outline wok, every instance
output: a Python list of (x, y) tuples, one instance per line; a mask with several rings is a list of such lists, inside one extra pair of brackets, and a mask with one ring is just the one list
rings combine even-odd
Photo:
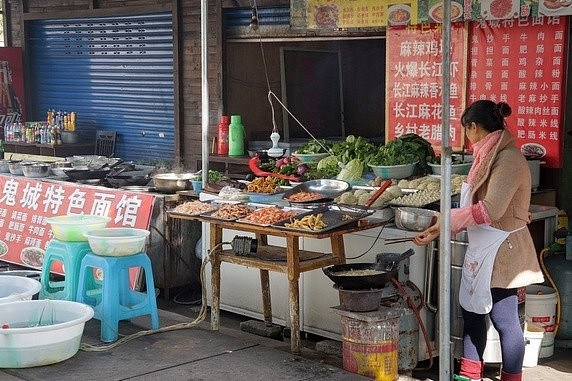
[(111, 186), (121, 188), (119, 187), (132, 186), (144, 186), (148, 184), (151, 179), (149, 175), (137, 175), (129, 174), (124, 172), (120, 175), (113, 175), (107, 176), (106, 180)]
[(109, 175), (112, 169), (106, 168), (104, 169), (64, 169), (64, 173), (72, 180), (85, 180), (98, 179), (102, 179)]
[[(391, 257), (387, 260), (382, 257), (378, 256), (378, 261), (374, 263), (362, 263), (344, 264), (327, 267), (322, 269), (325, 275), (333, 281), (336, 286), (348, 290), (378, 289), (385, 287), (388, 282), (397, 275), (399, 263), (410, 256), (414, 253), (413, 249), (410, 249), (400, 255), (390, 254), (386, 255)], [(366, 271), (371, 274), (359, 275), (360, 271)], [(353, 271), (357, 275), (350, 275)]]

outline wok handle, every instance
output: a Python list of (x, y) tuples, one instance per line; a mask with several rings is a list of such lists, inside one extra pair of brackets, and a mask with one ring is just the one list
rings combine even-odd
[(391, 179), (389, 179), (384, 182), (380, 187), (365, 204), (366, 207), (370, 207), (380, 196), (392, 183)]

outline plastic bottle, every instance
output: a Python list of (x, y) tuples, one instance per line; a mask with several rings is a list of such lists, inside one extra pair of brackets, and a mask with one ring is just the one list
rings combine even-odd
[(229, 132), (230, 116), (223, 115), (218, 126), (218, 141), (217, 152), (219, 156), (228, 156), (229, 152)]
[(240, 115), (231, 115), (231, 122), (229, 126), (229, 147), (228, 156), (244, 156), (245, 150), (244, 151), (245, 131), (244, 127), (242, 124)]

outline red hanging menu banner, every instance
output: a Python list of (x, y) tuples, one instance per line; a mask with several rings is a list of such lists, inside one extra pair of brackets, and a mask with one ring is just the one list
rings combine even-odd
[[(415, 27), (397, 28), (388, 28), (386, 33), (387, 43), (387, 69), (386, 80), (387, 84), (386, 119), (385, 137), (388, 141), (407, 133), (415, 133), (426, 139), (437, 149), (441, 148), (442, 125), (442, 48), (441, 44), (442, 26), (435, 24), (426, 24)], [(464, 132), (460, 125), (460, 117), (465, 105), (465, 88), (466, 74), (465, 54), (467, 44), (464, 23), (452, 24), (451, 36), (450, 91), (450, 136), (451, 146), (457, 150), (463, 146)]]
[(540, 17), (534, 18), (471, 23), (469, 49), (469, 74), (468, 103), (481, 99), (506, 102), (512, 107), (512, 115), (507, 118), (508, 129), (515, 135), (517, 145), (527, 155), (542, 157), (548, 167), (558, 168), (562, 166), (564, 85), (566, 71), (565, 60), (567, 28), (567, 17)]
[[(108, 227), (128, 227), (148, 229), (154, 201), (153, 195), (68, 183), (43, 181), (19, 177), (0, 176), (0, 188), (3, 192), (0, 196), (0, 260), (34, 268), (41, 268), (45, 249), (48, 241), (52, 239), (52, 231), (45, 218), (62, 215), (83, 213), (111, 217)], [(60, 262), (54, 262), (53, 272), (63, 273)]]

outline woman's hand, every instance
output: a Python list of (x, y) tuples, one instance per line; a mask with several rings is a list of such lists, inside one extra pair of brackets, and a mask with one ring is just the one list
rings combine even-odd
[(440, 233), (440, 216), (438, 213), (435, 223), (425, 230), (413, 238), (413, 242), (418, 245), (422, 246), (426, 245), (438, 237)]

